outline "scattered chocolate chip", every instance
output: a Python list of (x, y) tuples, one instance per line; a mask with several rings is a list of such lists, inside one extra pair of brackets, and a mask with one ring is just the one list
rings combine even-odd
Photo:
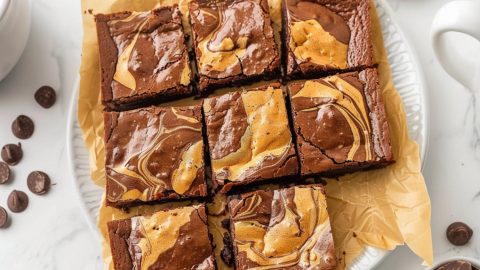
[(56, 94), (53, 88), (49, 86), (42, 86), (36, 91), (35, 96), (34, 94), (35, 99), (40, 106), (47, 109), (53, 106), (56, 101)]
[(456, 260), (458, 261), (454, 261), (448, 262), (442, 265), (438, 266), (435, 270), (470, 270), (475, 269), (470, 262), (465, 261), (461, 260)]
[(8, 223), (8, 214), (4, 208), (0, 206), (0, 228), (4, 228), (7, 227)]
[(230, 248), (224, 247), (221, 251), (221, 259), (229, 266), (233, 266), (234, 259), (233, 258), (233, 254)]
[(12, 132), (14, 136), (20, 139), (27, 139), (31, 137), (33, 135), (34, 131), (34, 124), (32, 120), (32, 119), (27, 116), (23, 115), (19, 115), (13, 122), (11, 126)]
[(454, 222), (447, 228), (446, 235), (448, 240), (454, 245), (458, 246), (462, 246), (468, 243), (468, 242), (471, 238), (473, 234), (473, 230), (466, 224), (461, 222)]
[(225, 229), (229, 230), (230, 228), (230, 221), (229, 219), (225, 219), (221, 221), (221, 226)]
[(16, 190), (13, 190), (8, 197), (7, 202), (8, 207), (12, 212), (17, 213), (24, 211), (27, 207), (29, 202), (27, 194), (24, 192)]
[(8, 164), (8, 165), (13, 166), (19, 163), (23, 157), (23, 153), (20, 142), (18, 145), (14, 144), (8, 144), (2, 147), (1, 154), (2, 159)]
[(46, 173), (39, 171), (35, 171), (31, 173), (30, 173), (27, 179), (27, 185), (30, 191), (35, 194), (40, 195), (42, 195), (48, 192), (50, 188), (51, 182), (50, 178), (49, 177)]
[(0, 184), (3, 184), (9, 181), (10, 177), (10, 169), (8, 165), (9, 164), (3, 163), (5, 162), (0, 162)]

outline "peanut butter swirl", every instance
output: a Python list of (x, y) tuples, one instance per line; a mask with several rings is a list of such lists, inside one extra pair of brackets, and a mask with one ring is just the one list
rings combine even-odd
[(240, 75), (256, 75), (272, 69), (273, 62), (278, 59), (278, 51), (273, 36), (267, 1), (261, 0), (254, 0), (236, 1), (229, 0), (225, 1), (191, 1), (190, 6), (190, 17), (195, 41), (197, 62), (199, 73), (208, 77), (217, 79)]
[(155, 107), (120, 113), (105, 113), (107, 157), (106, 161), (107, 181), (107, 194), (109, 202), (122, 204), (134, 201), (146, 201), (158, 200), (168, 197), (181, 197), (202, 196), (206, 194), (204, 175), (203, 145), (200, 110), (200, 106), (176, 107), (165, 108)]
[[(189, 86), (191, 79), (191, 72), (182, 28), (180, 11), (177, 6), (157, 9), (149, 12), (132, 12), (127, 15), (112, 19), (108, 21), (108, 29), (118, 52), (118, 56), (113, 74), (112, 90), (113, 98), (128, 98), (134, 93), (139, 94), (143, 93), (164, 91), (177, 86)], [(180, 74), (180, 76), (172, 76), (172, 74)]]
[(163, 211), (159, 211), (149, 216), (139, 216), (125, 220), (113, 221), (108, 224), (113, 256), (116, 269), (135, 269), (140, 270), (163, 269), (187, 269), (210, 270), (215, 269), (215, 261), (210, 243), (206, 221), (205, 205), (194, 205)]
[(336, 262), (329, 218), (326, 207), (326, 200), (321, 186), (315, 185), (311, 186), (301, 186), (272, 191), (257, 191), (241, 195), (239, 199), (232, 199), (229, 205), (232, 218), (232, 227), (237, 258), (237, 269), (334, 269)]
[(269, 87), (267, 89), (237, 92), (214, 98), (206, 99), (203, 106), (206, 118), (208, 136), (214, 180), (222, 185), (226, 182), (249, 182), (250, 180), (270, 178), (294, 174), (296, 170), (296, 160), (282, 90)]
[(286, 0), (287, 10), (288, 8), (290, 40), (288, 46), (295, 56), (297, 64), (307, 62), (332, 68), (343, 69), (347, 68), (347, 64), (348, 50), (350, 38), (350, 30), (347, 24), (343, 18), (326, 7), (318, 3), (310, 1)]
[(306, 81), (302, 88), (298, 92), (292, 96), (292, 100), (299, 98), (317, 99), (321, 102), (312, 107), (299, 108), (298, 112), (311, 112), (316, 113), (318, 122), (322, 122), (323, 118), (327, 119), (335, 115), (331, 111), (339, 112), (341, 116), (347, 122), (349, 129), (348, 133), (339, 128), (339, 135), (341, 136), (350, 133), (354, 140), (348, 145), (337, 144), (337, 148), (350, 147), (346, 156), (346, 161), (353, 161), (362, 146), (365, 161), (372, 160), (372, 155), (371, 128), (364, 96), (361, 89), (359, 89), (337, 76), (332, 76), (320, 81)]

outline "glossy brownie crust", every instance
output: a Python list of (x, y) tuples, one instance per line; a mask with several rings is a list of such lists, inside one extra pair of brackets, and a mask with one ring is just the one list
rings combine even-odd
[(140, 216), (129, 219), (112, 221), (107, 224), (108, 228), (112, 257), (115, 270), (164, 270), (193, 269), (212, 270), (216, 269), (215, 262), (206, 222), (207, 218), (204, 205), (172, 209), (168, 211), (160, 211), (148, 217)]
[(216, 88), (227, 87), (261, 79), (270, 79), (280, 74), (280, 56), (275, 41), (269, 13), (268, 0), (223, 0), (219, 1), (209, 0), (194, 0), (189, 3), (190, 17), (193, 35), (193, 44), (195, 49), (197, 70), (199, 74), (198, 88), (201, 95), (211, 90)]
[(381, 91), (379, 87), (377, 69), (371, 68), (358, 72), (346, 73), (315, 80), (310, 80), (300, 83), (292, 83), (287, 86), (291, 103), (294, 125), (302, 175), (320, 174), (325, 175), (337, 175), (364, 169), (375, 168), (387, 165), (394, 161), (392, 153), (389, 130)]
[[(303, 78), (330, 74), (340, 71), (358, 70), (364, 68), (374, 66), (374, 59), (369, 6), (370, 1), (366, 0), (283, 0), (282, 11), (283, 35), (282, 39), (283, 61), (285, 74), (288, 79), (301, 77)], [(294, 49), (290, 46), (292, 38), (292, 24), (309, 21), (316, 25), (312, 29), (324, 28), (312, 34), (310, 36), (317, 37), (320, 41), (303, 42), (304, 58), (300, 58), (294, 53)], [(294, 44), (298, 45), (309, 38), (305, 36), (296, 38)], [(318, 51), (322, 54), (312, 55), (312, 51)], [(319, 56), (324, 58), (321, 62)], [(312, 46), (317, 46), (312, 50)]]
[(323, 187), (319, 185), (309, 185), (286, 188), (272, 191), (260, 190), (230, 197), (229, 208), (231, 215), (231, 229), (236, 260), (236, 270), (250, 269), (258, 267), (262, 269), (316, 269), (320, 270), (335, 269), (336, 263), (334, 245)]
[(221, 96), (205, 99), (203, 104), (212, 170), (213, 184), (220, 187), (220, 192), (225, 193), (235, 186), (241, 186), (264, 180), (280, 178), (297, 174), (298, 170), (297, 158), (289, 126), (284, 95), (278, 83), (267, 87), (229, 93)]
[(191, 77), (188, 54), (181, 22), (181, 16), (177, 5), (170, 7), (164, 7), (146, 12), (123, 12), (105, 15), (99, 14), (95, 16), (98, 37), (100, 61), (102, 102), (108, 110), (125, 110), (159, 103), (174, 98), (192, 94)]
[(152, 107), (122, 112), (104, 112), (105, 130), (106, 164), (106, 192), (108, 205), (119, 207), (126, 207), (133, 204), (194, 197), (202, 197), (207, 195), (207, 188), (205, 180), (204, 157), (204, 146), (202, 136), (202, 124), (201, 109), (199, 105), (187, 107)]

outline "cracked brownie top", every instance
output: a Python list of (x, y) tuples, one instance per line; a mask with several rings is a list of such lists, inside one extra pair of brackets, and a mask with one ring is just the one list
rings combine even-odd
[(257, 181), (293, 175), (297, 173), (297, 160), (288, 121), (287, 113), (282, 90), (275, 84), (266, 88), (234, 92), (217, 97), (205, 99), (203, 104), (212, 169), (212, 177), (215, 184), (221, 186), (224, 193), (233, 186), (242, 185)]
[(360, 72), (351, 72), (314, 80), (309, 80), (299, 83), (292, 83), (288, 86), (299, 155), (302, 175), (350, 172), (374, 166), (386, 165), (393, 161), (391, 150), (389, 131), (382, 99), (378, 83), (378, 77), (376, 69), (367, 69)]
[(176, 5), (171, 7), (164, 7), (145, 12), (123, 12), (106, 15), (102, 14), (96, 15), (96, 19), (100, 56), (102, 101), (107, 108), (114, 110), (128, 109), (148, 104), (153, 104), (170, 98), (193, 94), (190, 85), (192, 77), (189, 63), (188, 52), (182, 27), (180, 11)]
[(203, 91), (208, 88), (221, 87), (226, 83), (244, 80), (254, 77), (263, 76), (278, 70), (280, 63), (280, 57), (275, 41), (269, 13), (267, 0), (240, 0), (234, 1), (230, 0), (220, 1), (198, 0), (190, 2), (190, 20), (192, 27), (194, 46), (196, 57), (197, 69), (200, 76), (199, 89)]

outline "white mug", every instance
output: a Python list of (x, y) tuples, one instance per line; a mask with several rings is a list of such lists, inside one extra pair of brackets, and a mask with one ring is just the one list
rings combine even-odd
[(459, 32), (470, 36), (476, 39), (480, 42), (480, 1), (476, 0), (460, 0), (450, 2), (444, 5), (437, 13), (433, 21), (431, 34), (433, 47), (438, 60), (445, 70), (455, 79), (473, 92), (480, 92), (480, 63), (480, 55), (474, 55), (469, 59), (465, 59), (459, 56), (458, 52), (454, 50), (442, 36), (448, 32)]
[(30, 0), (0, 0), (0, 82), (11, 71), (18, 61), (27, 43), (30, 29), (31, 14), (30, 13)]

